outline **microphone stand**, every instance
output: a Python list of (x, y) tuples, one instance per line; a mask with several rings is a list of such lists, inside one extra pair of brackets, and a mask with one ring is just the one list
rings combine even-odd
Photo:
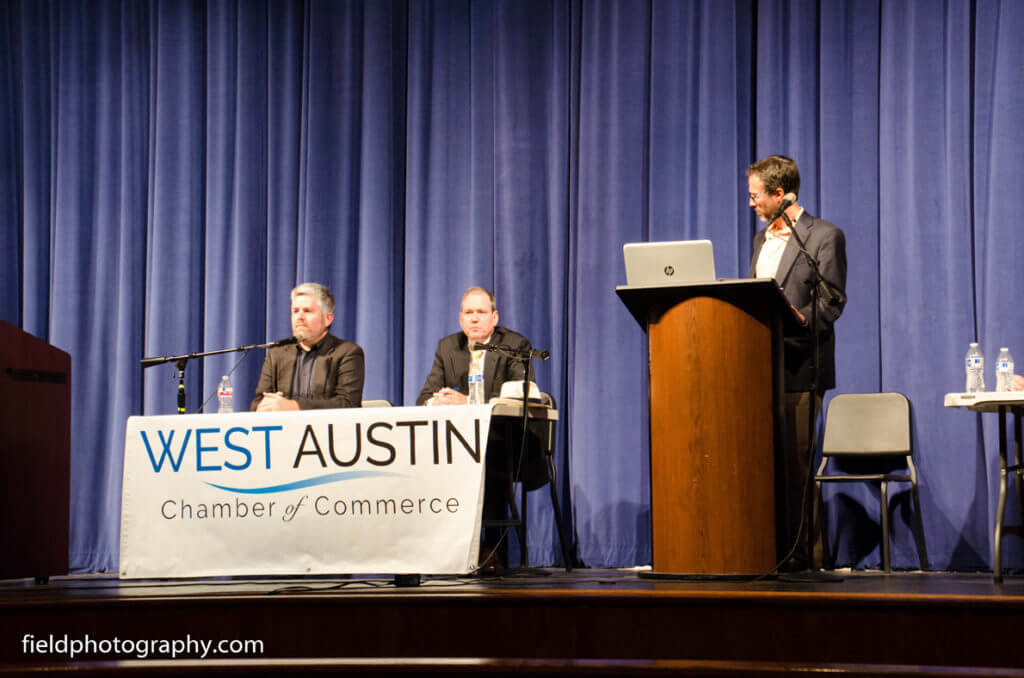
[(283, 344), (279, 341), (260, 344), (193, 353), (177, 356), (152, 357), (140, 359), (141, 365), (143, 369), (171, 362), (176, 363), (178, 381), (177, 394), (177, 413), (181, 415), (186, 414), (185, 373), (188, 361), (197, 358), (214, 355), (236, 352), (247, 351), (258, 348), (266, 348)]
[[(524, 363), (524, 375), (522, 387), (522, 431), (520, 445), (519, 461), (515, 476), (519, 476), (526, 458), (527, 437), (529, 418), (529, 386), (531, 382), (532, 360), (537, 359), (547, 361), (551, 355), (547, 350), (527, 349), (520, 349), (505, 345), (476, 344), (477, 348), (496, 352), (509, 358)], [(553, 501), (552, 506), (555, 516), (559, 539), (563, 549), (563, 557), (567, 558), (565, 565), (567, 572), (572, 568), (562, 532), (562, 520), (558, 502)], [(520, 574), (550, 574), (538, 568), (519, 568)], [(556, 483), (553, 463), (549, 457), (548, 462), (549, 482)], [(524, 556), (523, 560), (529, 563), (528, 550), (525, 540), (521, 540), (521, 549)], [(521, 524), (526, 519), (526, 515), (520, 515)], [(523, 496), (524, 506), (526, 494), (524, 491)]]
[[(830, 305), (844, 304), (846, 300), (845, 294), (824, 278), (820, 271), (817, 260), (809, 252), (796, 230), (793, 222), (783, 209), (781, 215), (797, 245), (812, 271), (812, 278), (806, 282), (812, 285), (811, 293), (812, 303), (809, 336), (813, 345), (812, 352), (812, 380), (811, 401), (808, 405), (807, 432), (807, 448), (806, 455), (808, 470), (801, 496), (801, 518), (796, 537), (796, 545), (798, 545), (803, 528), (806, 527), (810, 544), (809, 566), (813, 566), (813, 554), (814, 546), (811, 532), (814, 528), (813, 523), (813, 502), (808, 504), (806, 498), (814, 473), (814, 457), (816, 450), (815, 422), (817, 417), (816, 402), (820, 385), (820, 362), (819, 329), (817, 321), (819, 300), (823, 298)], [(843, 581), (841, 577), (820, 572), (812, 572), (798, 575), (788, 574), (784, 576), (798, 581), (825, 582), (836, 582)]]

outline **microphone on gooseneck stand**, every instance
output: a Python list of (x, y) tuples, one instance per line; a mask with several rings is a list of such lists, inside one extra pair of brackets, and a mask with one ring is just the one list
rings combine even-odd
[(550, 359), (550, 354), (547, 350), (539, 349), (522, 349), (503, 344), (490, 344), (476, 343), (470, 339), (468, 346), (471, 352), (475, 350), (494, 351), (510, 356), (521, 359), (534, 359), (544, 361)]
[(782, 216), (786, 209), (796, 203), (797, 197), (795, 193), (790, 192), (784, 195), (782, 202), (776, 212), (768, 222), (769, 226)]
[[(804, 243), (794, 226), (789, 229), (800, 251), (809, 258), (818, 280), (817, 284), (821, 298), (831, 305), (840, 306), (845, 305), (846, 298), (843, 292), (821, 276), (816, 259), (808, 252)], [(786, 209), (797, 201), (797, 197), (793, 192), (785, 194), (778, 210), (769, 223), (770, 224), (783, 215)]]

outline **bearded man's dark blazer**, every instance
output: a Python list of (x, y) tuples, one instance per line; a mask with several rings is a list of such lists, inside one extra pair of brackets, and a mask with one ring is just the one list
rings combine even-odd
[[(327, 334), (317, 345), (318, 354), (314, 361), (311, 399), (296, 399), (300, 409), (319, 409), (361, 407), (365, 373), (364, 351), (356, 344)], [(286, 398), (291, 398), (293, 374), (300, 348), (295, 344), (268, 349), (254, 397), (249, 410), (256, 410), (265, 392), (282, 392)]]

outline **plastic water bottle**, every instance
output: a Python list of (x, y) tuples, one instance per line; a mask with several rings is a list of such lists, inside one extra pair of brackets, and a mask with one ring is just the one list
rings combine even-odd
[(468, 378), (468, 400), (469, 404), (474, 405), (484, 404), (484, 385), (482, 372), (475, 374), (470, 374)]
[(969, 393), (974, 392), (981, 392), (985, 390), (983, 372), (984, 361), (983, 356), (979, 348), (978, 343), (972, 342), (965, 357), (966, 377), (966, 386), (965, 391)]
[(224, 375), (221, 380), (218, 386), (217, 392), (219, 403), (218, 413), (233, 413), (233, 386), (228, 375)]
[(1008, 391), (1012, 390), (1013, 379), (1014, 375), (1014, 361), (1008, 349), (1004, 347), (1000, 349), (996, 364), (996, 391)]

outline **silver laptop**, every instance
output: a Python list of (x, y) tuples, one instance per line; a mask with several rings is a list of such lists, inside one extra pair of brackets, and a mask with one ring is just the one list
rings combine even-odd
[(712, 245), (711, 240), (693, 240), (691, 241), (676, 241), (637, 243), (627, 243), (623, 245), (623, 252), (627, 286), (668, 285), (715, 281), (715, 274)]

